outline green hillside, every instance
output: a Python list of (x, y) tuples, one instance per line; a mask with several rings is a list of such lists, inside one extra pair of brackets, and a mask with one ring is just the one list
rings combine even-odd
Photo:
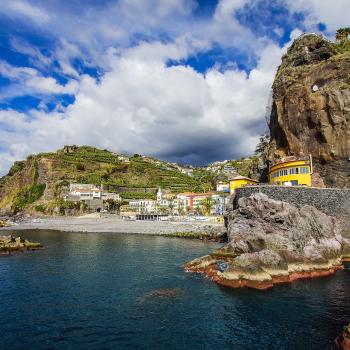
[(178, 165), (161, 161), (153, 158), (136, 155), (129, 157), (119, 155), (109, 151), (86, 146), (81, 147), (67, 146), (65, 148), (54, 153), (42, 153), (30, 156), (24, 161), (15, 162), (7, 175), (0, 179), (0, 209), (10, 209), (17, 205), (17, 210), (32, 208), (42, 203), (56, 202), (67, 190), (70, 183), (90, 183), (98, 185), (104, 185), (107, 190), (119, 192), (123, 198), (153, 198), (158, 187), (176, 192), (191, 191), (206, 191), (215, 189), (215, 175), (203, 169), (193, 169), (192, 176), (183, 173)]

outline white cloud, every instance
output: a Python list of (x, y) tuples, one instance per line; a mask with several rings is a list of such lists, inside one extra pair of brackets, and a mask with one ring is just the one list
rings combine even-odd
[(291, 10), (295, 12), (300, 12), (304, 13), (306, 17), (305, 22), (306, 27), (310, 30), (317, 30), (317, 24), (321, 22), (327, 25), (327, 29), (331, 32), (335, 32), (339, 27), (349, 26), (349, 0), (307, 0), (309, 1), (301, 0), (287, 0), (286, 2)]
[[(7, 166), (14, 158), (22, 158), (29, 153), (55, 149), (71, 143), (94, 145), (122, 152), (149, 154), (185, 160), (202, 161), (208, 159), (227, 158), (252, 153), (258, 137), (265, 127), (263, 118), (272, 80), (283, 50), (272, 44), (263, 51), (257, 67), (248, 74), (237, 69), (222, 72), (212, 69), (204, 75), (195, 71), (190, 67), (180, 66), (167, 67), (165, 63), (169, 57), (181, 57), (186, 50), (182, 47), (153, 42), (119, 52), (117, 56), (109, 53), (110, 69), (98, 82), (88, 76), (82, 76), (75, 102), (62, 113), (32, 111), (27, 114), (23, 114), (12, 111), (0, 111), (0, 122), (5, 126), (0, 132), (0, 149), (4, 149), (0, 156)], [(55, 91), (56, 84), (46, 81), (36, 84), (37, 88), (42, 83), (42, 89)]]
[(52, 58), (48, 55), (44, 55), (38, 48), (29, 44), (23, 40), (21, 40), (13, 36), (10, 40), (10, 44), (13, 51), (29, 56), (29, 60), (31, 64), (35, 67), (44, 69), (51, 66), (53, 62)]
[[(121, 152), (148, 154), (168, 159), (200, 162), (249, 155), (253, 150), (259, 135), (266, 127), (264, 118), (265, 110), (276, 68), (285, 49), (273, 43), (267, 38), (258, 38), (249, 28), (242, 26), (235, 16), (236, 12), (252, 0), (220, 0), (212, 17), (194, 18), (192, 14), (196, 5), (194, 1), (180, 0), (123, 0), (104, 6), (92, 5), (94, 10), (82, 8), (78, 22), (76, 12), (67, 10), (60, 2), (48, 2), (37, 0), (39, 12), (27, 11), (27, 15), (40, 24), (49, 20), (51, 25), (44, 28), (57, 42), (46, 60), (42, 52), (12, 40), (14, 50), (31, 56), (34, 68), (12, 66), (0, 60), (0, 73), (12, 81), (12, 85), (4, 91), (0, 91), (0, 98), (7, 98), (26, 94), (44, 96), (67, 93), (75, 96), (75, 102), (66, 108), (58, 101), (55, 110), (49, 113), (42, 102), (38, 108), (27, 113), (0, 110), (0, 174), (5, 172), (12, 161), (23, 158), (30, 153), (57, 149), (66, 144), (89, 144)], [(207, 51), (217, 44), (223, 49), (230, 48), (258, 59), (256, 67), (248, 73), (239, 69), (236, 62), (225, 63), (225, 70), (218, 64), (204, 74), (199, 73), (190, 67), (182, 65), (167, 67), (168, 59), (180, 61), (198, 53)], [(80, 73), (76, 60), (86, 67), (103, 68), (104, 72), (98, 80)], [(42, 66), (45, 71), (58, 69), (60, 74), (69, 78), (66, 84), (62, 84), (54, 78), (39, 72)], [(311, 7), (307, 7), (309, 20), (316, 17)], [(296, 12), (302, 6), (301, 2), (290, 7)], [(296, 37), (301, 31), (295, 28), (290, 37)], [(51, 16), (45, 19), (45, 13), (56, 13), (60, 16)], [(43, 7), (46, 11), (40, 21), (40, 11)], [(281, 28), (276, 28), (277, 34), (283, 35)], [(141, 35), (148, 39), (134, 38)]]
[(54, 78), (42, 76), (36, 69), (28, 67), (16, 67), (11, 65), (4, 61), (0, 61), (0, 75), (10, 80), (15, 84), (0, 93), (0, 99), (6, 99), (18, 96), (28, 95), (45, 94), (47, 95), (52, 94), (67, 94), (74, 95), (78, 90), (79, 85), (77, 81), (72, 79), (63, 85), (59, 84)]
[(10, 16), (23, 16), (39, 24), (47, 23), (51, 19), (47, 12), (43, 9), (33, 5), (26, 1), (22, 0), (13, 0), (9, 1), (5, 0), (2, 0), (0, 3), (2, 9), (1, 12), (5, 13)]

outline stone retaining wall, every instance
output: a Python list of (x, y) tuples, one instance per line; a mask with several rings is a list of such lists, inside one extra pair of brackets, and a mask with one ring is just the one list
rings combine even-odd
[(297, 187), (274, 186), (268, 185), (250, 186), (237, 189), (235, 195), (232, 199), (231, 209), (236, 209), (238, 199), (242, 197), (247, 197), (254, 193), (261, 192), (273, 199), (290, 203), (300, 207), (306, 205), (310, 205), (315, 207), (328, 215), (335, 216), (341, 219), (347, 232), (350, 232), (350, 189), (332, 188)]

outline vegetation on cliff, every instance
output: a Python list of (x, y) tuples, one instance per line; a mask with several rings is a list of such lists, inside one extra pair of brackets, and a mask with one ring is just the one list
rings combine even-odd
[(164, 162), (153, 158), (136, 155), (129, 157), (119, 155), (109, 151), (86, 146), (79, 147), (73, 146), (68, 146), (56, 152), (44, 153), (30, 156), (24, 161), (15, 162), (6, 176), (0, 179), (0, 208), (6, 208), (16, 212), (29, 207), (41, 211), (48, 207), (56, 205), (58, 201), (67, 190), (70, 183), (89, 183), (99, 185), (104, 185), (107, 190), (120, 192), (123, 199), (142, 198), (154, 198), (158, 187), (176, 192), (191, 191), (206, 191), (215, 189), (216, 175), (201, 168), (194, 168), (191, 176), (180, 170), (185, 169), (173, 163)]

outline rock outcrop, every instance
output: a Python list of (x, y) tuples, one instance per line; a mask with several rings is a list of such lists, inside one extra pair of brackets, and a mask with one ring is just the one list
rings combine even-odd
[(350, 350), (350, 323), (349, 325), (345, 326), (343, 330), (343, 332), (340, 336), (336, 338), (333, 350)]
[(0, 220), (0, 228), (5, 227), (10, 227), (11, 225), (12, 224), (8, 221)]
[(315, 34), (307, 34), (297, 38), (282, 59), (282, 63), (277, 72), (273, 86), (273, 102), (270, 123), (270, 129), (271, 139), (269, 155), (270, 162), (275, 162), (287, 156), (305, 156), (312, 155), (315, 163), (315, 170), (320, 176), (327, 187), (350, 187), (350, 62), (350, 51), (340, 49), (338, 44), (330, 42)]
[(20, 251), (35, 250), (42, 248), (42, 244), (33, 242), (26, 240), (20, 237), (15, 237), (11, 235), (8, 236), (0, 236), (0, 255), (5, 254), (9, 254), (12, 252)]
[(338, 220), (333, 217), (327, 215), (313, 207), (307, 205), (300, 208), (288, 203), (271, 199), (260, 192), (247, 197), (240, 198), (236, 207), (228, 215), (228, 233), (229, 243), (223, 248), (218, 250), (207, 256), (191, 261), (184, 266), (187, 271), (202, 272), (221, 285), (235, 288), (240, 287), (249, 287), (259, 289), (269, 288), (276, 284), (290, 282), (300, 279), (328, 276), (343, 268), (342, 259), (350, 256), (350, 241), (342, 237)]

